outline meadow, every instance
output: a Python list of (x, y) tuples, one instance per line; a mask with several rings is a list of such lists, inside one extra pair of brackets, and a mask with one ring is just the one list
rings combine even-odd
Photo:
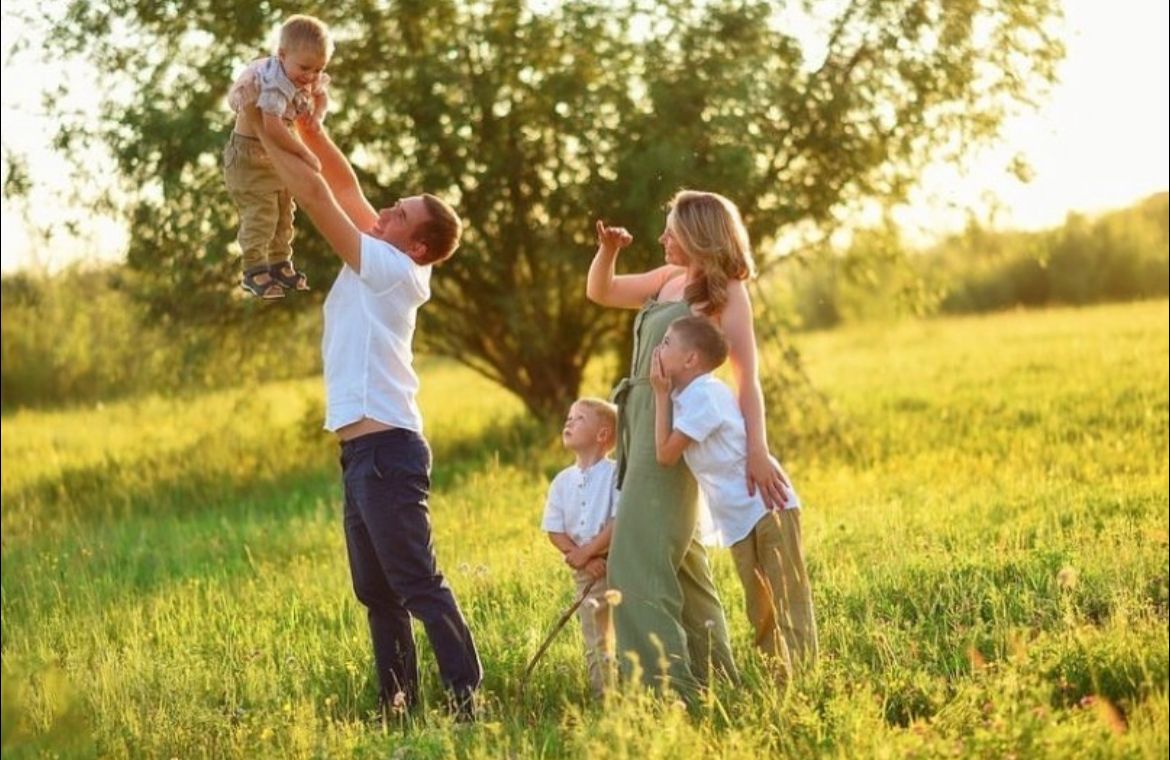
[(804, 534), (820, 628), (822, 661), (786, 693), (777, 693), (752, 651), (740, 591), (728, 553), (712, 554), (744, 680), (739, 688), (717, 683), (697, 715), (636, 691), (616, 695), (603, 707), (588, 701), (579, 633), (571, 623), (544, 657), (523, 695), (517, 685), (525, 664), (571, 596), (571, 582), (538, 526), (548, 478), (567, 462), (555, 435), (528, 420), (519, 401), (454, 364), (426, 359), (421, 400), (436, 461), (432, 507), (437, 553), (475, 633), (486, 670), (483, 721), (459, 727), (447, 719), (430, 649), (418, 627), (426, 705), (403, 726), (378, 719), (365, 615), (352, 596), (341, 528), (336, 444), (322, 430), (319, 378), (165, 398), (152, 396), (66, 409), (10, 412), (2, 418), (3, 757), (640, 757), (1167, 757), (1168, 747), (1168, 531), (1170, 398), (1168, 303), (1160, 301), (859, 326), (797, 336), (811, 378), (832, 401), (849, 442), (786, 452), (783, 431), (769, 431), (806, 504)]

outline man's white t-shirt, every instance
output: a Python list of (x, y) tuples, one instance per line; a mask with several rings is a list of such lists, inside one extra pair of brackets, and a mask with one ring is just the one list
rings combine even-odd
[(360, 274), (347, 265), (343, 266), (325, 301), (322, 347), (326, 396), (326, 430), (333, 431), (365, 417), (391, 426), (422, 432), (422, 420), (416, 399), (419, 381), (412, 365), (412, 343), (418, 308), (429, 299), (432, 266), (418, 264), (388, 242), (362, 234), (360, 249)]
[(598, 535), (608, 521), (614, 517), (618, 493), (616, 486), (616, 464), (613, 459), (603, 458), (584, 470), (574, 464), (564, 469), (555, 477), (550, 485), (542, 521), (542, 529), (547, 532), (566, 533), (579, 547)]
[[(684, 459), (698, 482), (710, 517), (710, 525), (702, 525), (702, 537), (705, 543), (729, 546), (746, 537), (758, 521), (768, 513), (758, 489), (754, 496), (748, 493), (746, 481), (747, 447), (745, 423), (735, 396), (726, 385), (708, 373), (695, 378), (682, 390), (672, 394), (673, 428), (694, 440), (684, 451)], [(788, 487), (786, 509), (799, 509), (800, 503), (794, 490)]]

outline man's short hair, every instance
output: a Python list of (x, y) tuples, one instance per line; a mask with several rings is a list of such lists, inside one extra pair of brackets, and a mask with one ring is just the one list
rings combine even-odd
[(459, 245), (463, 227), (461, 219), (452, 207), (434, 195), (423, 193), (422, 198), (428, 215), (427, 219), (418, 223), (412, 233), (412, 239), (426, 245), (426, 252), (419, 264), (436, 264), (448, 259), (455, 251)]
[(670, 329), (675, 337), (688, 349), (695, 351), (699, 356), (705, 370), (710, 371), (722, 365), (728, 357), (728, 343), (722, 330), (706, 317), (693, 315), (678, 318), (671, 323)]

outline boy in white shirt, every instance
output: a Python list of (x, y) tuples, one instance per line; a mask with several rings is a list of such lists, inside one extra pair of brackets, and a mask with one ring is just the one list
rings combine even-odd
[(611, 682), (610, 668), (614, 657), (614, 632), (605, 596), (607, 590), (605, 557), (612, 537), (614, 510), (617, 499), (615, 462), (605, 456), (616, 445), (617, 411), (615, 406), (601, 399), (583, 398), (571, 405), (562, 433), (563, 446), (575, 454), (576, 463), (559, 472), (550, 485), (542, 522), (552, 544), (558, 548), (573, 571), (578, 596), (592, 585), (578, 610), (585, 646), (590, 686), (595, 697), (601, 697)]
[(674, 320), (655, 352), (650, 377), (656, 404), (656, 447), (659, 463), (672, 466), (681, 455), (698, 481), (714, 526), (714, 543), (730, 547), (745, 592), (747, 612), (754, 629), (756, 643), (776, 667), (776, 680), (783, 685), (803, 666), (811, 665), (817, 654), (816, 622), (801, 541), (799, 500), (792, 488), (785, 483), (785, 508), (770, 512), (759, 493), (749, 495), (745, 476), (747, 452), (744, 419), (732, 390), (710, 374), (726, 360), (729, 348), (721, 330), (704, 316), (690, 316)]

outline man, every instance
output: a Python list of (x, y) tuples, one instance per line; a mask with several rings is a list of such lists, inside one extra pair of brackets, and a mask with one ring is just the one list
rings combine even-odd
[(352, 166), (315, 120), (298, 122), (301, 138), (322, 164), (320, 175), (302, 160), (262, 137), (278, 175), (344, 264), (325, 301), (322, 349), (327, 400), (326, 427), (341, 439), (347, 549), (356, 597), (367, 607), (383, 707), (412, 706), (418, 698), (418, 670), (410, 618), (421, 619), (434, 651), (443, 683), (451, 692), (455, 714), (462, 719), (474, 719), (474, 694), (483, 676), (474, 641), (452, 592), (437, 567), (432, 544), (428, 506), (430, 456), (416, 399), (419, 382), (412, 365), (412, 341), (418, 308), (429, 298), (432, 265), (450, 257), (460, 241), (462, 222), (451, 208), (432, 195), (411, 196), (377, 212), (362, 193)]

